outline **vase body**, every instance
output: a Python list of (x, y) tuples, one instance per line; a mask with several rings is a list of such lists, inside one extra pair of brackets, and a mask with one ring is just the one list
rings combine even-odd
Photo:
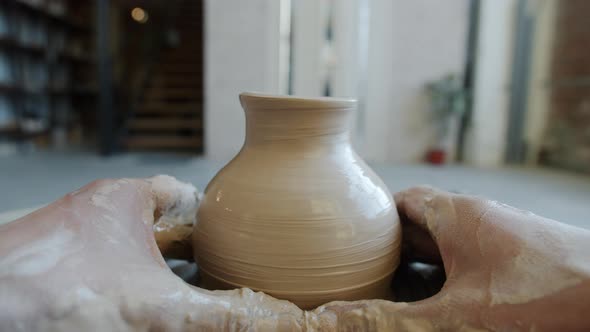
[(355, 300), (387, 297), (392, 274), (399, 263), (401, 230), (395, 205), (385, 185), (353, 150), (349, 142), (350, 119), (356, 106), (356, 101), (328, 98), (310, 99), (249, 94), (240, 94), (240, 101), (246, 113), (246, 139), (243, 147), (236, 157), (215, 176), (206, 189), (197, 214), (197, 224), (193, 234), (194, 252), (205, 288), (221, 289), (246, 287), (289, 300), (306, 310), (333, 300)]

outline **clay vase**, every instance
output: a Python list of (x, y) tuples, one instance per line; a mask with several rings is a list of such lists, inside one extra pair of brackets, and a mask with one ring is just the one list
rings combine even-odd
[(356, 100), (321, 98), (314, 99), (244, 93), (239, 96), (246, 115), (246, 139), (241, 151), (209, 183), (197, 213), (197, 222), (193, 235), (194, 255), (200, 270), (204, 288), (221, 289), (246, 287), (288, 300), (306, 310), (333, 300), (348, 300), (386, 298), (389, 293), (391, 277), (399, 262), (401, 229), (393, 200), (385, 185), (355, 152), (350, 145), (350, 121), (356, 107)]

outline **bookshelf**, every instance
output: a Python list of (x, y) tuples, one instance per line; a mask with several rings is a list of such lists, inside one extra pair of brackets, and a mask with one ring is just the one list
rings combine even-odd
[(97, 90), (95, 51), (94, 1), (64, 0), (5, 0), (0, 2), (0, 139), (19, 140), (33, 140), (34, 144), (57, 146), (82, 144), (82, 136), (92, 124), (82, 120), (89, 117), (86, 113), (95, 113)]

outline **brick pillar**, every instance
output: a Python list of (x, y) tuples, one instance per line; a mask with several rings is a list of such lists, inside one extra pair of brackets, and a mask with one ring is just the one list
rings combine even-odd
[(558, 2), (558, 7), (551, 73), (550, 117), (543, 149), (540, 156), (542, 163), (583, 171), (590, 172), (590, 27), (588, 19), (590, 15), (590, 0), (568, 0)]

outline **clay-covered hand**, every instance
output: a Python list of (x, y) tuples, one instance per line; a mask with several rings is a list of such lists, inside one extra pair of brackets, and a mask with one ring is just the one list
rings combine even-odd
[[(0, 331), (112, 331), (245, 330), (249, 328), (257, 330), (299, 330), (306, 323), (306, 316), (295, 305), (247, 290), (220, 291), (212, 292), (190, 286), (172, 273), (165, 263), (155, 241), (153, 229), (157, 231), (160, 245), (166, 250), (175, 250), (175, 243), (183, 243), (183, 228), (193, 222), (197, 200), (194, 187), (181, 183), (170, 177), (159, 176), (147, 180), (129, 179), (96, 181), (42, 209), (0, 228)], [(160, 230), (170, 228), (170, 224), (181, 227), (180, 233), (163, 234)], [(155, 214), (159, 224), (153, 227)]]
[(442, 261), (448, 278), (439, 294), (425, 300), (408, 304), (406, 308), (398, 312), (397, 317), (406, 320), (414, 318), (413, 323), (428, 328), (458, 330), (468, 328), (491, 330), (556, 331), (590, 331), (590, 231), (562, 224), (500, 203), (471, 196), (452, 194), (425, 187), (418, 187), (397, 194), (395, 198), (402, 221), (404, 247), (420, 260), (430, 262)]
[[(463, 330), (587, 330), (590, 293), (588, 257), (590, 238), (588, 232), (554, 222), (493, 202), (420, 188), (398, 194), (396, 200), (404, 221), (405, 244), (417, 257), (434, 263), (442, 258), (447, 274), (447, 282), (440, 293), (428, 299), (413, 303), (399, 303), (380, 300), (329, 303), (311, 311), (302, 311), (294, 305), (251, 290), (209, 291), (190, 286), (174, 275), (166, 265), (156, 243), (165, 251), (176, 253), (182, 248), (196, 203), (194, 188), (167, 177), (161, 176), (146, 180), (127, 179), (97, 181), (36, 212), (0, 228), (0, 330), (15, 331), (207, 330), (300, 331), (394, 331)], [(164, 231), (182, 229), (163, 236)], [(158, 221), (154, 228), (154, 214)]]
[[(426, 187), (417, 187), (395, 194), (395, 200), (402, 222), (402, 250), (405, 261), (415, 260), (433, 264), (443, 264), (446, 272), (446, 282), (438, 293), (424, 300), (408, 303), (380, 301), (334, 302), (316, 309), (315, 314), (333, 315), (334, 326), (344, 330), (384, 331), (590, 331), (590, 232), (541, 217), (497, 202), (471, 196), (453, 194)], [(393, 285), (399, 289), (405, 285)], [(397, 275), (393, 282), (400, 281)]]

